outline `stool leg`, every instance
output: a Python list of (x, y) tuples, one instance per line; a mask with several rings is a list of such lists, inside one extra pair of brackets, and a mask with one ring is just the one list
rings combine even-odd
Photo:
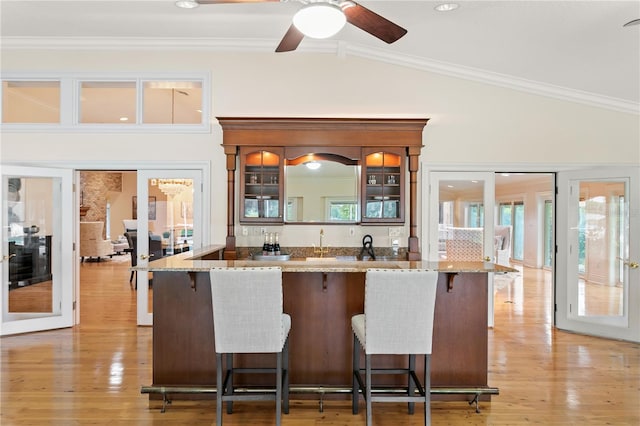
[(276, 405), (276, 426), (281, 426), (282, 398), (282, 371), (283, 359), (282, 352), (277, 353), (276, 378), (276, 395), (275, 399)]
[[(415, 355), (410, 353), (409, 358), (409, 365), (408, 369), (409, 373), (407, 379), (408, 377), (408, 396), (414, 396), (415, 392), (415, 384), (413, 379), (411, 373), (415, 371)], [(415, 404), (414, 402), (408, 402), (408, 414), (414, 414)]]
[(430, 397), (430, 390), (431, 386), (430, 375), (430, 353), (425, 356), (425, 369), (424, 367), (425, 373), (424, 381), (425, 401), (424, 407), (425, 413), (425, 426), (431, 426)]
[(359, 391), (360, 387), (357, 379), (360, 369), (360, 345), (354, 332), (353, 337), (353, 355), (352, 366), (353, 370), (352, 379), (352, 414), (358, 414), (359, 408)]
[(222, 383), (222, 372), (223, 368), (222, 363), (222, 354), (216, 353), (216, 390), (216, 426), (222, 426), (222, 395), (224, 391)]
[(283, 399), (284, 405), (283, 410), (285, 414), (289, 414), (289, 375), (288, 366), (289, 362), (288, 347), (288, 336), (284, 344), (283, 357), (283, 375), (284, 373), (283, 382)]
[(371, 368), (371, 355), (365, 354), (366, 383), (365, 384), (366, 394), (365, 398), (366, 402), (366, 426), (372, 426), (372, 403), (371, 398), (372, 392), (372, 388), (371, 375), (372, 377)]
[[(234, 376), (233, 369), (233, 355), (234, 354), (230, 353), (225, 356), (227, 357), (226, 362), (226, 371), (229, 372), (229, 378), (226, 384), (225, 393), (227, 395), (234, 395), (233, 374)], [(228, 399), (227, 404), (227, 414), (232, 414), (233, 410), (233, 401)]]

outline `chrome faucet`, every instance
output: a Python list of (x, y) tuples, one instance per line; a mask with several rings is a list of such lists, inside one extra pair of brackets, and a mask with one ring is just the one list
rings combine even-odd
[(320, 231), (320, 244), (319, 248), (315, 247), (315, 243), (314, 245), (314, 249), (313, 250), (314, 254), (319, 254), (319, 257), (323, 257), (324, 254), (328, 253), (328, 247), (323, 247), (323, 242), (324, 232), (322, 228)]

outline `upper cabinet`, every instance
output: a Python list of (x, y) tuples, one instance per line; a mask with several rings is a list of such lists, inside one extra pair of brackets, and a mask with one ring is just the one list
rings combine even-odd
[(402, 149), (391, 149), (363, 148), (362, 181), (362, 223), (404, 222), (404, 182), (405, 176), (404, 159), (405, 155)]
[(282, 179), (283, 173), (283, 157), (281, 148), (240, 147), (240, 200), (240, 222), (282, 222), (283, 218)]
[[(217, 117), (223, 131), (223, 144), (228, 174), (228, 230), (225, 259), (235, 259), (235, 221), (254, 223), (285, 223), (284, 206), (292, 206), (286, 220), (298, 223), (306, 217), (299, 210), (313, 203), (298, 194), (288, 201), (285, 174), (288, 167), (315, 161), (338, 162), (359, 170), (360, 192), (353, 201), (341, 193), (336, 192), (331, 196), (324, 196), (325, 201), (333, 196), (334, 206), (315, 206), (314, 209), (341, 210), (337, 216), (325, 214), (323, 219), (331, 223), (344, 222), (370, 224), (405, 223), (405, 216), (409, 220), (408, 260), (420, 260), (417, 234), (417, 176), (424, 128), (429, 120), (424, 118), (277, 118)], [(319, 192), (319, 182), (315, 181), (303, 193)]]

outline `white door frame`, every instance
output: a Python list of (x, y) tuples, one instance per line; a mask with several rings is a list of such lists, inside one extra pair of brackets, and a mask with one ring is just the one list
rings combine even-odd
[[(147, 200), (149, 179), (166, 178), (193, 179), (193, 227), (194, 231), (193, 240), (193, 249), (197, 249), (202, 247), (201, 233), (196, 232), (202, 228), (202, 201), (203, 195), (201, 191), (202, 185), (202, 174), (200, 170), (178, 169), (139, 169), (137, 175), (137, 192), (138, 200)], [(148, 297), (149, 280), (147, 273), (136, 273), (137, 285), (137, 325), (153, 325), (153, 313), (149, 312)], [(138, 220), (137, 235), (137, 267), (147, 267), (149, 262), (155, 260), (149, 257), (149, 239), (139, 237), (149, 234), (148, 220)], [(137, 218), (148, 218), (148, 203), (139, 201), (137, 205)]]
[[(74, 247), (75, 233), (74, 220), (76, 216), (74, 208), (74, 177), (72, 169), (35, 166), (28, 167), (24, 166), (2, 165), (0, 176), (8, 175), (29, 177), (58, 178), (60, 182), (60, 191), (53, 191), (53, 238), (51, 250), (51, 267), (53, 276), (52, 289), (53, 303), (59, 303), (59, 308), (54, 310), (51, 314), (42, 313), (35, 315), (20, 313), (8, 313), (8, 299), (9, 295), (8, 280), (8, 270), (5, 266), (4, 258), (9, 259), (8, 254), (3, 253), (5, 247), (8, 243), (4, 235), (0, 247), (0, 274), (2, 286), (1, 304), (0, 335), (6, 335), (71, 327), (74, 323), (73, 305), (77, 292), (74, 285), (75, 281), (73, 263), (75, 251)], [(7, 225), (4, 213), (6, 207), (3, 201), (3, 208), (2, 230)], [(0, 191), (0, 199), (4, 201), (3, 187)]]
[[(43, 161), (2, 163), (2, 167), (11, 165), (28, 167), (71, 168), (74, 173), (81, 170), (110, 171), (134, 171), (150, 169), (165, 170), (183, 169), (198, 170), (202, 172), (202, 230), (201, 237), (203, 246), (209, 245), (211, 236), (211, 190), (210, 186), (211, 178), (211, 164), (207, 161), (139, 161), (120, 160), (98, 161)], [(79, 208), (80, 200), (77, 190), (74, 199), (74, 237), (73, 241), (77, 248), (79, 245)], [(75, 273), (73, 287), (76, 298), (76, 308), (74, 318), (74, 324), (78, 324), (80, 320), (79, 314), (80, 310), (80, 282), (79, 273)], [(78, 257), (74, 270), (79, 271), (79, 257)]]
[(556, 324), (558, 328), (575, 332), (609, 338), (640, 342), (640, 268), (630, 268), (628, 263), (624, 266), (625, 288), (623, 314), (615, 317), (607, 316), (578, 316), (577, 311), (577, 256), (577, 249), (575, 245), (575, 229), (572, 235), (573, 219), (576, 213), (575, 201), (579, 199), (576, 186), (578, 181), (601, 180), (628, 181), (626, 196), (628, 209), (628, 251), (627, 262), (640, 262), (640, 250), (637, 238), (640, 236), (640, 167), (621, 167), (603, 168), (558, 173), (557, 231), (556, 294)]
[[(425, 188), (429, 188), (429, 197), (423, 197), (423, 204), (428, 201), (428, 206), (423, 206), (423, 218), (426, 211), (430, 220), (423, 226), (422, 240), (427, 242), (428, 261), (438, 261), (438, 245), (439, 231), (438, 227), (439, 217), (439, 180), (458, 180), (462, 181), (477, 180), (483, 182), (483, 196), (484, 214), (483, 251), (485, 255), (494, 253), (494, 243), (495, 187), (495, 172), (478, 172), (472, 171), (460, 172), (435, 171), (431, 170), (423, 174), (423, 183)], [(488, 273), (488, 327), (494, 327), (494, 296), (493, 273)]]

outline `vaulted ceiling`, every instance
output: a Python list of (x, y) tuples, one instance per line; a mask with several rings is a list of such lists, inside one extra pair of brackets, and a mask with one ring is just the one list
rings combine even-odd
[(275, 55), (303, 55), (308, 52), (321, 52), (357, 56), (485, 82), (635, 113), (640, 112), (640, 25), (623, 27), (625, 23), (640, 18), (640, 1), (456, 1), (460, 7), (452, 12), (437, 12), (434, 8), (439, 2), (418, 0), (408, 1), (361, 1), (362, 5), (407, 29), (408, 34), (390, 46), (350, 24), (329, 40), (304, 39), (295, 52), (275, 53), (275, 48), (291, 24), (291, 18), (302, 5), (299, 1), (206, 5), (191, 9), (176, 8), (174, 0), (88, 1), (62, 1), (2, 0), (0, 4), (2, 48), (7, 49), (22, 49), (38, 47), (84, 47), (98, 48), (121, 46), (128, 49), (147, 46), (172, 48), (197, 47), (201, 50), (236, 50), (246, 52), (271, 52)]

